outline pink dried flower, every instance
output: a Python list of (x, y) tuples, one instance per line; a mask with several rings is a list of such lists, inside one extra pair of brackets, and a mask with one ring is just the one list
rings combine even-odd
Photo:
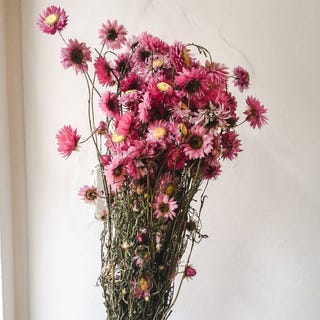
[(105, 44), (107, 48), (114, 49), (120, 49), (121, 47), (126, 41), (127, 30), (126, 29), (122, 24), (120, 25), (119, 26), (117, 20), (112, 20), (114, 21), (107, 20), (106, 24), (102, 24), (102, 26), (100, 30), (99, 31), (99, 37), (101, 40), (101, 44)]
[(101, 85), (112, 85), (114, 82), (113, 77), (111, 71), (112, 71), (111, 67), (104, 57), (100, 56), (97, 58), (96, 59), (94, 65), (95, 70), (98, 80)]
[(86, 203), (95, 203), (97, 199), (99, 196), (99, 194), (96, 187), (92, 186), (84, 185), (85, 186), (81, 187), (78, 194), (81, 196)]
[(172, 220), (176, 215), (175, 208), (176, 210), (178, 206), (175, 200), (171, 198), (166, 194), (160, 193), (155, 197), (155, 201), (153, 205), (154, 213), (155, 217), (157, 218), (170, 219)]
[(248, 109), (243, 114), (247, 115), (246, 119), (249, 123), (251, 127), (256, 128), (257, 126), (260, 130), (263, 125), (267, 124), (267, 120), (268, 120), (265, 114), (267, 110), (261, 103), (259, 100), (251, 96), (248, 96), (246, 100), (247, 106), (248, 104)]
[(243, 150), (239, 147), (241, 146), (241, 142), (238, 138), (238, 134), (236, 132), (228, 130), (224, 133), (223, 133), (221, 137), (222, 147), (222, 158), (224, 159), (228, 158), (230, 161), (238, 156), (238, 152), (240, 152)]
[(107, 91), (101, 97), (99, 101), (99, 106), (101, 109), (108, 117), (113, 118), (119, 116), (119, 105), (117, 97), (118, 96), (114, 93)]
[(234, 68), (233, 73), (234, 77), (234, 81), (233, 82), (235, 86), (239, 88), (240, 92), (243, 92), (243, 90), (248, 88), (250, 79), (248, 71), (243, 68), (239, 66), (238, 66)]
[(189, 134), (187, 138), (187, 141), (184, 146), (184, 150), (185, 154), (190, 158), (188, 159), (197, 159), (202, 158), (206, 155), (210, 153), (213, 147), (213, 137), (212, 133), (208, 132), (207, 131), (204, 127), (198, 125), (193, 127), (192, 127)]
[(86, 45), (85, 43), (81, 43), (76, 39), (74, 40), (70, 39), (67, 47), (61, 49), (61, 64), (62, 62), (64, 68), (66, 69), (70, 67), (74, 67), (76, 74), (80, 73), (84, 73), (88, 71), (88, 66), (87, 62), (91, 62), (91, 54), (90, 50)]
[(73, 130), (70, 125), (66, 126), (65, 126), (59, 130), (56, 136), (57, 141), (58, 145), (58, 150), (61, 155), (65, 157), (69, 157), (72, 152), (73, 151), (77, 149), (78, 143), (80, 139), (80, 135), (77, 134), (77, 129)]
[(186, 265), (185, 267), (184, 274), (185, 277), (190, 279), (194, 277), (197, 273), (196, 269), (194, 268), (190, 265)]
[(48, 34), (54, 34), (58, 31), (62, 31), (66, 26), (68, 21), (68, 17), (66, 14), (65, 10), (60, 8), (53, 5), (43, 10), (42, 16), (40, 13), (37, 23), (41, 31)]

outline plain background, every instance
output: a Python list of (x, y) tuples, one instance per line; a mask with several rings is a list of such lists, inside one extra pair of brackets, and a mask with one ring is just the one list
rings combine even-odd
[[(240, 129), (244, 150), (234, 162), (225, 162), (220, 180), (210, 183), (203, 215), (203, 231), (210, 236), (196, 248), (191, 262), (198, 270), (197, 278), (185, 283), (171, 320), (194, 319), (247, 320), (319, 320), (320, 290), (320, 271), (319, 122), (320, 114), (318, 101), (320, 64), (320, 2), (311, 0), (227, 1), (193, 0), (133, 0), (101, 1), (68, 0), (53, 3), (65, 8), (69, 15), (69, 26), (64, 34), (66, 38), (77, 38), (92, 47), (98, 46), (97, 30), (108, 18), (115, 19), (126, 26), (131, 35), (147, 31), (171, 43), (175, 40), (200, 43), (211, 51), (215, 60), (226, 64), (231, 68), (241, 65), (250, 71), (252, 85), (246, 93), (238, 96), (241, 103), (249, 93), (257, 96), (268, 109), (269, 125), (260, 130), (251, 130), (247, 125)], [(85, 146), (67, 160), (57, 156), (55, 134), (60, 127), (70, 123), (81, 132), (87, 132), (86, 103), (86, 89), (84, 79), (70, 70), (64, 70), (59, 62), (62, 43), (59, 37), (42, 34), (35, 24), (39, 13), (51, 3), (41, 0), (5, 1), (1, 0), (1, 49), (0, 53), (1, 143), (1, 241), (5, 320), (73, 320), (104, 319), (101, 291), (96, 282), (99, 272), (99, 239), (100, 225), (77, 195), (79, 187), (92, 181), (91, 169), (95, 162), (93, 151)]]

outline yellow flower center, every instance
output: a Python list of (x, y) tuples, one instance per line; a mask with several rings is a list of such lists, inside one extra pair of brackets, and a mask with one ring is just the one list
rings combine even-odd
[(173, 88), (167, 83), (163, 82), (159, 82), (157, 85), (157, 87), (159, 90), (163, 92), (167, 92), (171, 89)]
[(58, 22), (59, 18), (59, 16), (53, 13), (53, 14), (48, 15), (45, 20), (45, 23), (50, 26), (52, 26)]
[(148, 288), (149, 287), (148, 284), (147, 280), (143, 278), (142, 277), (139, 281), (139, 286), (141, 291), (146, 291)]
[(181, 104), (181, 109), (186, 110), (188, 110), (188, 106), (186, 104), (182, 103)]
[(164, 61), (159, 59), (155, 60), (153, 63), (153, 67), (156, 68), (160, 68), (164, 65)]
[(125, 94), (129, 94), (137, 91), (136, 89), (129, 89), (131, 90), (127, 90), (125, 93)]
[(166, 134), (167, 132), (165, 128), (162, 127), (158, 127), (154, 129), (152, 133), (154, 137), (158, 139), (162, 139)]
[(173, 191), (174, 193), (175, 187), (173, 183), (170, 183), (166, 186), (165, 190), (165, 194), (170, 195), (168, 196), (172, 195)]
[(187, 126), (186, 128), (185, 124), (181, 123), (179, 125), (179, 129), (180, 133), (184, 136), (186, 136), (188, 133)]
[(115, 133), (112, 135), (112, 141), (115, 143), (119, 143), (125, 140), (126, 137), (122, 135), (117, 135), (119, 134)]
[(187, 49), (183, 48), (182, 51), (182, 56), (184, 61), (187, 66), (190, 66), (191, 62), (191, 59)]

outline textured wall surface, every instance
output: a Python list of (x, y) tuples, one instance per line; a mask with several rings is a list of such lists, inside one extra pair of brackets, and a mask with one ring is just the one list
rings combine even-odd
[[(240, 129), (244, 150), (236, 161), (225, 163), (221, 177), (207, 188), (209, 197), (204, 210), (204, 232), (210, 236), (197, 247), (191, 262), (198, 270), (198, 276), (184, 285), (172, 319), (267, 320), (273, 319), (284, 320), (318, 319), (320, 296), (320, 245), (319, 148), (319, 110), (320, 2), (313, 0), (225, 1), (193, 0), (133, 0), (101, 1), (70, 0), (55, 2), (69, 12), (70, 22), (64, 37), (75, 37), (93, 47), (98, 46), (97, 29), (109, 18), (116, 18), (134, 35), (146, 30), (170, 42), (177, 40), (200, 43), (211, 51), (215, 59), (232, 67), (241, 65), (250, 71), (252, 85), (248, 93), (258, 96), (268, 108), (269, 125), (261, 130), (253, 131), (246, 126)], [(43, 0), (22, 0), (22, 25), (26, 156), (27, 160), (29, 280), (30, 320), (104, 319), (100, 287), (95, 286), (99, 271), (99, 225), (77, 195), (80, 186), (89, 182), (91, 167), (94, 163), (94, 155), (86, 145), (68, 160), (60, 158), (56, 151), (55, 134), (62, 125), (70, 123), (81, 132), (86, 132), (86, 89), (84, 79), (70, 70), (64, 71), (60, 63), (60, 48), (63, 44), (58, 36), (48, 36), (40, 33), (35, 24), (39, 12), (50, 3)]]

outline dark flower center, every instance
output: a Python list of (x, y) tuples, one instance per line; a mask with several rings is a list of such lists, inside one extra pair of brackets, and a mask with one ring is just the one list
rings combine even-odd
[(189, 145), (194, 149), (199, 149), (201, 148), (203, 144), (203, 140), (201, 136), (193, 135), (191, 137), (190, 135), (189, 141)]
[(161, 203), (159, 206), (159, 209), (161, 213), (167, 213), (169, 210), (169, 205), (165, 203)]
[(144, 61), (151, 55), (151, 52), (148, 51), (144, 49), (140, 54), (141, 60)]
[(84, 56), (84, 55), (81, 49), (77, 48), (74, 48), (71, 52), (71, 53), (70, 57), (72, 62), (76, 64), (81, 64), (83, 62)]
[(200, 86), (200, 84), (197, 80), (193, 79), (194, 80), (189, 81), (185, 87), (185, 90), (190, 93), (192, 94), (193, 93), (197, 92)]
[(89, 189), (86, 193), (85, 195), (86, 199), (91, 200), (95, 200), (97, 197), (98, 196), (95, 190), (93, 190)]
[(113, 174), (116, 176), (120, 176), (122, 173), (122, 166), (120, 165), (114, 169), (113, 170)]
[(109, 30), (109, 31), (107, 35), (107, 39), (110, 40), (116, 40), (118, 37), (118, 33), (113, 29)]

